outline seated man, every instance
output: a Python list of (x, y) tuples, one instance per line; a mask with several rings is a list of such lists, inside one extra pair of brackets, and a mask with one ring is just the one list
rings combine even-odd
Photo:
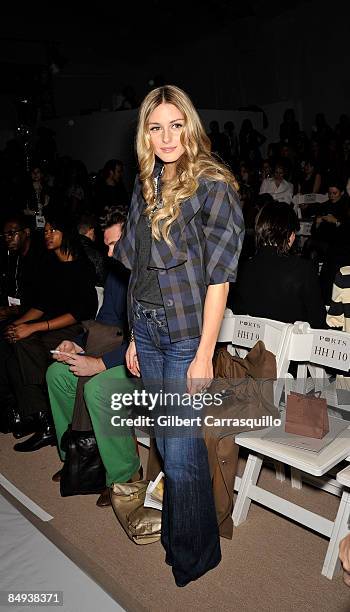
[(97, 224), (95, 216), (90, 213), (85, 213), (80, 216), (77, 226), (80, 237), (81, 243), (86, 255), (92, 263), (96, 272), (96, 286), (104, 287), (106, 274), (104, 257), (96, 245), (96, 228)]
[(229, 300), (228, 304), (234, 313), (272, 319), (292, 324), (296, 321), (306, 321), (314, 328), (324, 328), (326, 312), (322, 300), (318, 278), (312, 263), (290, 252), (299, 223), (295, 214), (288, 204), (275, 202), (264, 206), (256, 218), (255, 233), (257, 252), (252, 258), (243, 262), (239, 267), (237, 281)]
[[(106, 470), (106, 489), (96, 502), (99, 507), (110, 505), (109, 488), (113, 482), (125, 482), (131, 479), (139, 479), (140, 462), (134, 437), (130, 435), (107, 435), (103, 430), (103, 425), (111, 420), (111, 393), (118, 385), (117, 379), (127, 377), (124, 367), (125, 353), (127, 346), (126, 342), (100, 358), (83, 355), (83, 342), (77, 338), (75, 342), (67, 340), (60, 343), (56, 349), (66, 354), (56, 354), (55, 359), (59, 362), (52, 365), (47, 372), (47, 380), (52, 412), (57, 435), (59, 453), (63, 461), (65, 456), (60, 447), (62, 436), (72, 421), (79, 376), (93, 377), (84, 385), (84, 395), (85, 403), (91, 419), (100, 454)], [(108, 326), (114, 325), (124, 328), (126, 316), (126, 297), (127, 285), (117, 270), (109, 274), (106, 281), (103, 304), (95, 320)], [(108, 256), (112, 257), (115, 244), (120, 238), (126, 217), (126, 211), (113, 206), (103, 220), (104, 240), (109, 249)], [(52, 477), (55, 481), (59, 480), (60, 471)]]
[(7, 252), (4, 259), (0, 262), (1, 274), (1, 299), (0, 312), (1, 328), (5, 325), (6, 320), (19, 316), (28, 310), (34, 302), (37, 273), (43, 257), (44, 249), (39, 245), (34, 244), (28, 222), (28, 220), (25, 215), (18, 214), (8, 217), (4, 223), (3, 228), (3, 234)]

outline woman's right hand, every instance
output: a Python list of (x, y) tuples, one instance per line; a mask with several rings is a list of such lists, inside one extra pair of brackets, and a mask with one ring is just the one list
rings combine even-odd
[(129, 371), (134, 375), (138, 377), (140, 377), (140, 369), (137, 355), (135, 341), (131, 341), (126, 352), (126, 364)]

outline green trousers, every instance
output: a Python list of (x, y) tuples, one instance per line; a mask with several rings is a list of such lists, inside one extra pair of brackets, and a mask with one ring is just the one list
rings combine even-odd
[[(125, 482), (131, 478), (140, 467), (140, 461), (133, 432), (129, 427), (115, 428), (111, 425), (111, 417), (115, 414), (111, 409), (111, 394), (119, 392), (132, 392), (134, 387), (132, 380), (126, 377), (126, 370), (124, 366), (117, 366), (93, 376), (84, 386), (84, 398), (91, 419), (101, 458), (106, 470), (106, 485), (110, 486), (113, 482)], [(62, 460), (64, 461), (64, 453), (60, 447), (62, 436), (72, 421), (78, 378), (71, 372), (66, 364), (56, 362), (48, 368), (46, 376), (51, 406), (58, 442), (58, 449)], [(123, 412), (121, 409), (118, 414), (123, 417)]]

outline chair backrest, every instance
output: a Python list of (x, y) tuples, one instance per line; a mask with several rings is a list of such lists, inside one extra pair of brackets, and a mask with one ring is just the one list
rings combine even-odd
[(328, 200), (328, 194), (319, 194), (311, 193), (309, 194), (298, 194), (294, 195), (292, 201), (294, 205), (306, 204), (319, 203), (323, 203)]
[(326, 329), (312, 329), (307, 322), (296, 322), (293, 327), (289, 347), (289, 356), (290, 360), (300, 362), (307, 362), (324, 367), (333, 368), (339, 370), (348, 371), (350, 367), (350, 334), (345, 332)]
[(97, 292), (98, 302), (98, 307), (96, 315), (96, 317), (103, 303), (104, 293), (104, 287), (99, 286), (95, 286), (96, 292)]
[[(295, 213), (301, 221), (302, 217), (300, 206), (302, 204), (318, 204), (323, 203), (328, 200), (328, 194), (316, 194), (312, 193), (310, 194), (298, 194), (294, 195), (292, 201)], [(304, 234), (302, 235), (309, 235), (309, 233)]]
[(315, 383), (315, 390), (321, 390), (325, 382), (328, 382), (328, 376), (326, 375), (325, 368), (333, 368), (333, 369), (348, 372), (350, 368), (350, 334), (345, 332), (326, 329), (312, 329), (307, 322), (296, 322), (293, 327), (289, 342), (288, 353), (288, 360), (298, 363), (297, 379), (299, 379), (298, 390), (306, 393), (308, 380), (307, 372), (309, 372)]
[(277, 378), (275, 386), (275, 400), (277, 407), (279, 404), (284, 384), (284, 379), (287, 375), (289, 366), (288, 353), (289, 339), (294, 325), (264, 318), (253, 317), (246, 315), (234, 315), (230, 309), (226, 309), (219, 334), (218, 341), (228, 343), (228, 349), (232, 354), (232, 349), (236, 350), (240, 356), (244, 356), (240, 349), (245, 349), (245, 352), (252, 347), (260, 340), (264, 342), (266, 349), (272, 352), (276, 356)]

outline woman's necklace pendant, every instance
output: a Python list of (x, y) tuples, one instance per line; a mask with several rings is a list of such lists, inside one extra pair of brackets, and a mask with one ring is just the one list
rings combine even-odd
[(161, 171), (158, 175), (158, 176), (154, 178), (154, 205), (147, 217), (147, 223), (148, 227), (151, 227), (153, 217), (156, 211), (162, 208), (163, 204), (161, 196), (160, 184), (161, 178), (162, 175), (164, 170), (164, 165)]

